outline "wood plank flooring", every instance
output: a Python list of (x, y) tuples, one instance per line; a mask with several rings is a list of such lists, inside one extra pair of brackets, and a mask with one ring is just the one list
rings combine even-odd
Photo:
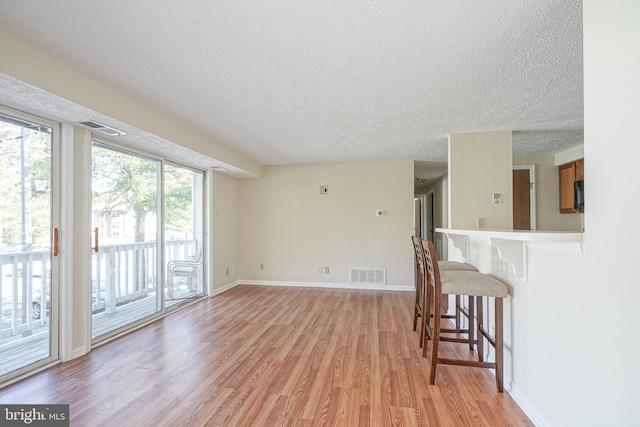
[[(71, 426), (408, 426), (534, 426), (508, 395), (495, 392), (495, 379), (488, 370), (459, 367), (439, 367), (436, 386), (428, 386), (429, 360), (421, 357), (417, 333), (412, 331), (413, 293), (282, 287), (238, 286), (222, 294), (204, 300), (93, 350), (85, 356), (57, 366), (0, 390), (0, 403), (70, 403)], [(463, 345), (459, 354), (469, 354)]]

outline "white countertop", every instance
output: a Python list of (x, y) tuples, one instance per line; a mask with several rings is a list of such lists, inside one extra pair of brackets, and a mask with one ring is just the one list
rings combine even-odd
[(455, 235), (482, 237), (496, 239), (515, 240), (533, 242), (566, 242), (581, 243), (583, 239), (583, 233), (579, 232), (555, 231), (525, 230), (486, 229), (458, 229), (436, 228), (436, 232), (448, 235), (450, 234)]
[(436, 232), (444, 234), (461, 253), (465, 259), (468, 255), (471, 241), (480, 239), (488, 241), (492, 247), (496, 248), (500, 257), (512, 265), (517, 276), (524, 281), (528, 281), (528, 248), (533, 248), (556, 252), (578, 255), (583, 255), (583, 233), (579, 232), (549, 231), (525, 230), (461, 229), (436, 228)]

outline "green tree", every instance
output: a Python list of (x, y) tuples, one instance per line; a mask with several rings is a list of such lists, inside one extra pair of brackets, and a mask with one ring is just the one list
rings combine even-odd
[(2, 203), (0, 209), (0, 218), (2, 226), (2, 242), (21, 242), (27, 248), (36, 243), (45, 245), (50, 242), (51, 224), (51, 129), (21, 121), (4, 115), (0, 119), (0, 199)]
[(193, 239), (193, 188), (194, 174), (192, 171), (166, 164), (165, 169), (164, 182), (165, 232), (167, 238), (175, 237)]
[[(149, 213), (157, 213), (159, 170), (159, 161), (128, 154), (94, 145), (92, 157), (92, 189), (94, 202), (101, 207), (99, 215), (106, 219), (107, 237), (110, 230), (110, 217), (132, 213), (135, 219), (134, 241), (139, 242), (145, 241), (145, 222)], [(190, 170), (166, 164), (164, 178), (165, 229), (168, 235), (193, 238), (193, 199), (194, 173)]]
[(109, 218), (114, 212), (121, 213), (132, 212), (135, 219), (134, 228), (134, 242), (145, 242), (145, 219), (150, 212), (157, 213), (158, 192), (157, 188), (159, 167), (159, 162), (154, 160), (120, 152), (94, 145), (92, 156), (92, 198), (103, 206), (99, 215)]

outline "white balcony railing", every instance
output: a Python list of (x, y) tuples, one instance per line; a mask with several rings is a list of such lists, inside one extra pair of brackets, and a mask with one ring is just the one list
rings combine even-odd
[[(29, 336), (36, 330), (48, 325), (50, 313), (51, 255), (49, 250), (19, 252), (0, 254), (0, 295), (2, 319), (0, 330), (0, 339), (19, 336)], [(101, 246), (98, 253), (92, 252), (92, 282), (91, 287), (92, 309), (93, 314), (103, 311), (110, 313), (116, 312), (118, 307), (143, 298), (155, 293), (162, 273), (157, 264), (157, 242), (144, 242)], [(196, 240), (171, 240), (166, 242), (166, 260), (186, 259), (196, 253)]]

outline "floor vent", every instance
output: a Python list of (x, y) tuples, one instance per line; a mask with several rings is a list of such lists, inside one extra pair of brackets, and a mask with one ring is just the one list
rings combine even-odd
[(350, 267), (350, 283), (355, 284), (373, 284), (386, 285), (386, 269), (366, 269), (356, 268)]

